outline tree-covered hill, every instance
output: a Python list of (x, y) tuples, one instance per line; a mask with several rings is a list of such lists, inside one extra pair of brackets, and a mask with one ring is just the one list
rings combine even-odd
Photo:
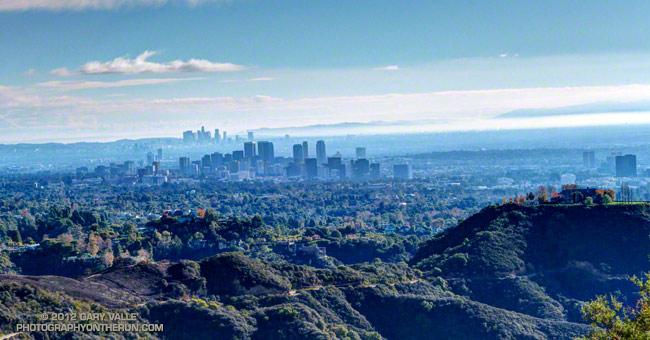
[[(138, 313), (142, 322), (165, 324), (164, 334), (149, 333), (138, 336), (171, 339), (362, 339), (572, 339), (586, 334), (590, 327), (582, 321), (580, 307), (599, 294), (612, 293), (629, 306), (638, 298), (628, 276), (650, 270), (650, 207), (646, 205), (547, 205), (529, 207), (507, 204), (488, 207), (421, 246), (410, 263), (384, 263), (379, 258), (369, 262), (318, 268), (281, 261), (271, 261), (247, 256), (240, 252), (227, 252), (196, 261), (184, 260), (176, 262), (143, 260), (137, 263), (131, 258), (116, 259), (112, 266), (98, 273), (76, 278), (10, 275), (0, 275), (0, 306), (0, 331), (10, 332), (17, 322), (35, 321), (43, 310), (62, 312), (72, 310), (128, 311)], [(134, 334), (119, 334), (114, 338), (129, 337)]]

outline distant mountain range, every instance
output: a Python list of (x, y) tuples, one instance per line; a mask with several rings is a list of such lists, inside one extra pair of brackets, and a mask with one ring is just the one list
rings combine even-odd
[(507, 118), (529, 118), (555, 116), (576, 115), (587, 114), (610, 113), (629, 113), (650, 111), (650, 102), (615, 103), (613, 102), (599, 102), (587, 104), (546, 109), (521, 109), (508, 112), (495, 117), (500, 119)]
[(415, 120), (411, 121), (401, 120), (399, 121), (383, 121), (361, 122), (346, 122), (331, 124), (320, 124), (303, 126), (272, 128), (262, 128), (254, 130), (255, 133), (261, 135), (280, 135), (284, 134), (297, 135), (305, 135), (314, 133), (323, 134), (330, 134), (343, 135), (347, 133), (351, 133), (355, 134), (367, 132), (374, 132), (378, 129), (388, 129), (413, 126), (418, 125), (422, 125), (443, 124), (448, 122), (448, 120)]

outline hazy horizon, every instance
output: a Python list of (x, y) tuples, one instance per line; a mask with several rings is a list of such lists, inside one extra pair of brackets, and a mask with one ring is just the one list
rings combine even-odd
[[(34, 142), (103, 141), (123, 138), (172, 137), (202, 125), (234, 132), (353, 122), (437, 121), (406, 131), (404, 125), (390, 132), (451, 131), (542, 127), (648, 123), (647, 110), (621, 116), (603, 114), (602, 102), (611, 113), (632, 104), (650, 102), (650, 44), (644, 36), (650, 25), (640, 14), (650, 10), (650, 4), (640, 1), (612, 4), (548, 2), (541, 4), (506, 1), (490, 4), (371, 1), (350, 2), (252, 1), (197, 1), (99, 0), (76, 2), (40, 0), (0, 0), (0, 73), (0, 143)], [(493, 118), (517, 110), (549, 110), (576, 106), (594, 106), (594, 115), (570, 118), (510, 121)]]

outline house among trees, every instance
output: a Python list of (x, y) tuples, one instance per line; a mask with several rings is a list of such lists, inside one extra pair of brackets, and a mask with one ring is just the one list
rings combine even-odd
[(551, 203), (568, 204), (583, 203), (588, 202), (600, 204), (603, 203), (612, 203), (615, 199), (615, 194), (614, 190), (604, 190), (592, 188), (580, 188), (576, 185), (565, 185), (559, 194), (551, 199)]

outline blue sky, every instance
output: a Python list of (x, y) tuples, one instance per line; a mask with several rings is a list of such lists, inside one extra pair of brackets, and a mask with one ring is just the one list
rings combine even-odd
[(475, 126), (477, 121), (519, 108), (546, 108), (600, 102), (650, 102), (650, 20), (650, 1), (405, 1), (161, 0), (0, 0), (0, 136), (0, 142), (93, 140), (176, 135), (182, 130), (202, 125), (237, 131), (256, 128), (377, 120), (436, 120), (458, 126)]

